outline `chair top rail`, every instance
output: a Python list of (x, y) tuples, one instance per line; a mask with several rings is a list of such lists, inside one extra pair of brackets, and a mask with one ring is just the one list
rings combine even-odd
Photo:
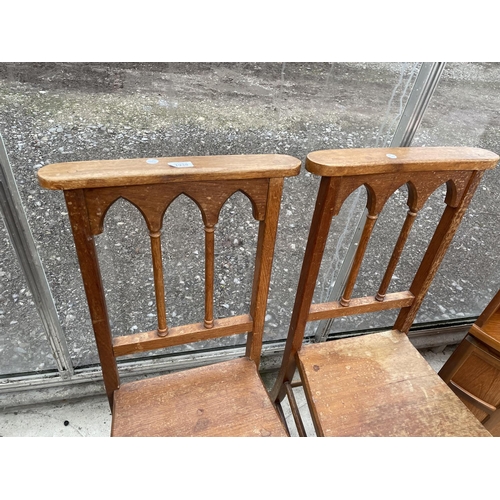
[(350, 176), (399, 172), (458, 170), (484, 170), (494, 168), (500, 158), (498, 155), (484, 149), (468, 147), (402, 147), (398, 148), (373, 148), (330, 150), (316, 151), (308, 154), (306, 161), (306, 170), (317, 175), (329, 177)]
[[(38, 178), (41, 186), (48, 189), (64, 190), (133, 185), (156, 184), (172, 182), (213, 181), (244, 179), (270, 178), (294, 176), (299, 174), (301, 161), (288, 155), (272, 154), (256, 155), (194, 156), (88, 161), (52, 164), (41, 168), (38, 172)], [(172, 166), (173, 163), (185, 165)]]

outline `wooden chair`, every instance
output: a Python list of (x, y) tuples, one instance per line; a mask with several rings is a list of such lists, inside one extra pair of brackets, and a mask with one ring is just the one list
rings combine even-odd
[(500, 289), (471, 328), (468, 333), (438, 373), (442, 378), (492, 435), (500, 437)]
[[(295, 158), (283, 155), (243, 155), (233, 156), (192, 157), (79, 162), (48, 165), (38, 171), (40, 186), (64, 192), (100, 359), (105, 387), (112, 410), (112, 436), (286, 436), (287, 432), (258, 374), (265, 314), (281, 197), (284, 177), (298, 175), (301, 162)], [(150, 236), (158, 322), (157, 330), (112, 338), (94, 239), (103, 229), (103, 221), (108, 208), (121, 197), (136, 206), (144, 217)], [(200, 323), (168, 328), (164, 292), (161, 240), (162, 221), (166, 210), (173, 200), (181, 194), (189, 196), (200, 208), (205, 228), (205, 318)], [(214, 232), (221, 209), (227, 199), (237, 191), (241, 191), (251, 200), (254, 216), (259, 222), (259, 228), (252, 296), (249, 314), (217, 319), (213, 317), (214, 249)], [(245, 357), (213, 365), (121, 384), (115, 357), (248, 332)]]
[[(472, 148), (393, 148), (389, 149), (352, 149), (311, 152), (306, 159), (306, 169), (322, 177), (300, 277), (282, 366), (271, 396), (277, 405), (287, 394), (300, 436), (306, 434), (293, 396), (293, 388), (302, 384), (317, 436), (398, 436), (489, 435), (486, 431), (413, 347), (406, 335), (411, 325), (485, 169), (493, 168), (499, 157), (491, 152)], [(338, 302), (311, 304), (332, 217), (337, 214), (348, 195), (364, 184), (367, 191), (367, 218), (342, 297)], [(405, 183), (408, 188), (408, 213), (378, 291), (374, 296), (352, 298), (353, 289), (370, 236), (378, 215), (393, 192)], [(416, 215), (432, 192), (445, 182), (447, 186), (446, 207), (409, 290), (386, 293)], [(302, 345), (307, 322), (384, 310), (400, 308), (393, 330), (315, 344)], [(300, 378), (299, 383), (293, 380), (297, 367)]]

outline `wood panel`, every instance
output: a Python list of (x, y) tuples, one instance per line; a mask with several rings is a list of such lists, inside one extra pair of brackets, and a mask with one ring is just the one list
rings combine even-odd
[(328, 436), (484, 436), (490, 435), (410, 343), (406, 335), (392, 330), (386, 332), (306, 346), (298, 353), (299, 367), (305, 390), (312, 404), (311, 412), (319, 435)]
[(218, 437), (286, 437), (287, 433), (261, 381), (254, 363), (248, 359), (242, 358), (231, 361), (125, 384), (117, 392), (113, 411), (112, 436), (186, 436), (201, 437), (205, 436)]
[[(352, 176), (372, 174), (450, 170), (480, 170), (494, 168), (500, 158), (495, 153), (478, 148), (458, 147), (405, 147), (403, 148), (374, 148), (327, 150), (311, 152), (307, 155), (306, 168), (312, 173), (322, 176)], [(394, 155), (394, 159), (387, 155)]]
[(469, 334), (464, 339), (455, 350), (439, 372), (440, 377), (446, 382), (475, 416), (493, 435), (500, 436), (500, 410), (496, 410), (500, 407), (500, 353)]
[(500, 321), (498, 321), (498, 315), (495, 315), (489, 323), (481, 328), (480, 328), (475, 324), (471, 326), (470, 332), (474, 337), (480, 340), (486, 344), (490, 346), (497, 351), (500, 352)]
[[(44, 188), (65, 190), (72, 189), (151, 184), (159, 184), (181, 182), (229, 180), (295, 176), (299, 173), (301, 161), (288, 155), (270, 154), (268, 155), (248, 155), (202, 156), (156, 158), (157, 164), (150, 164), (146, 158), (132, 159), (88, 161), (53, 164), (42, 167), (38, 172), (39, 183)], [(170, 166), (171, 162), (191, 162), (195, 166), (187, 168), (178, 168)]]

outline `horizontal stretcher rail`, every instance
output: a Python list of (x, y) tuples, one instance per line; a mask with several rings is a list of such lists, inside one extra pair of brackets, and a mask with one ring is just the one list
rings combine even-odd
[(406, 307), (411, 306), (415, 296), (409, 291), (399, 292), (386, 294), (385, 299), (381, 301), (376, 300), (374, 296), (370, 297), (354, 298), (350, 300), (349, 306), (343, 306), (337, 301), (311, 305), (307, 321), (313, 321), (353, 315), (391, 309)]
[(253, 327), (253, 322), (251, 316), (247, 314), (232, 317), (214, 320), (214, 326), (208, 330), (203, 323), (199, 323), (170, 328), (167, 337), (159, 337), (156, 330), (152, 331), (117, 337), (113, 339), (113, 351), (116, 356), (121, 356), (156, 349), (168, 347), (220, 337), (250, 332)]

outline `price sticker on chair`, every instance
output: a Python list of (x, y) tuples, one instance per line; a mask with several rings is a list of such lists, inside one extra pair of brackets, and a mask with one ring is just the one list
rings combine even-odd
[(193, 163), (188, 161), (186, 162), (169, 162), (168, 165), (177, 168), (183, 168), (194, 167)]

